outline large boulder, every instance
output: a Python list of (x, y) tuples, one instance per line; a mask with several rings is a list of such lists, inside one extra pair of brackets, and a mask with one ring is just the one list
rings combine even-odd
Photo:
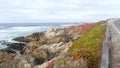
[(64, 30), (59, 30), (55, 28), (51, 28), (53, 29), (50, 29), (45, 32), (45, 36), (48, 38), (54, 38), (52, 37), (58, 36), (64, 34)]
[(33, 56), (37, 59), (35, 60), (37, 65), (40, 64), (44, 63), (47, 59), (48, 61), (48, 52), (47, 51), (42, 49), (37, 48), (35, 49), (30, 53), (25, 52), (27, 53), (26, 54)]
[(37, 60), (38, 60), (42, 61), (37, 64), (41, 63), (40, 64), (44, 62), (46, 59), (47, 61), (49, 54), (48, 56), (48, 51), (46, 50), (34, 47), (30, 47), (26, 48), (26, 49), (24, 53), (25, 54), (27, 54), (33, 56), (37, 58)]
[(37, 48), (32, 52), (33, 56), (34, 56), (39, 59), (47, 60), (46, 59), (48, 58), (48, 54), (45, 50)]
[(32, 41), (26, 44), (25, 53), (28, 54), (32, 54), (33, 51), (38, 47), (42, 45), (43, 44), (39, 43), (39, 41)]
[(25, 38), (26, 40), (33, 41), (39, 41), (40, 39), (40, 42), (44, 42), (46, 39), (44, 32), (40, 32), (42, 33), (33, 33), (33, 34), (26, 37)]

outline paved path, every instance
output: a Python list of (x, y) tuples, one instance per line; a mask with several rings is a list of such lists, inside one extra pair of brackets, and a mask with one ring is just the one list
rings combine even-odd
[(113, 23), (120, 32), (120, 19), (117, 20), (113, 22)]
[(110, 21), (108, 21), (110, 32), (111, 30), (111, 37), (112, 47), (111, 52), (111, 56), (110, 60), (111, 60), (110, 68), (120, 68), (120, 40), (119, 42), (120, 38), (120, 19), (114, 19)]

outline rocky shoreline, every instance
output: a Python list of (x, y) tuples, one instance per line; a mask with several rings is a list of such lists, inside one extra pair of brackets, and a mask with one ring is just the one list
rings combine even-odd
[[(95, 24), (91, 23), (93, 24), (84, 24), (76, 26), (72, 26), (67, 28), (53, 28), (46, 31), (35, 33), (32, 34), (28, 36), (24, 37), (19, 37), (12, 39), (21, 43), (11, 43), (7, 44), (8, 47), (4, 49), (1, 49), (0, 52), (0, 68), (51, 68), (49, 67), (50, 63), (55, 62), (53, 61), (60, 58), (58, 57), (64, 57), (66, 55), (68, 48), (72, 45), (73, 41), (78, 39), (79, 38), (94, 26)], [(53, 67), (56, 68), (58, 67)]]

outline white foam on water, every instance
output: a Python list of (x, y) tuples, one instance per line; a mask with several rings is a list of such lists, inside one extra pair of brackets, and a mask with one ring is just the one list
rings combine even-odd
[[(21, 36), (26, 36), (36, 32), (39, 32), (44, 31), (48, 29), (54, 27), (52, 26), (21, 26), (23, 27), (20, 26), (16, 27), (18, 26), (15, 26), (11, 27), (5, 27), (1, 29), (0, 30), (0, 41), (4, 41), (14, 43), (18, 43), (18, 42), (11, 39)], [(7, 46), (0, 44), (0, 50), (2, 48), (6, 48)]]
[[(26, 36), (31, 34), (35, 32), (40, 32), (45, 30), (49, 28), (50, 27), (44, 26), (29, 26), (25, 27), (9, 27), (0, 29), (0, 41), (4, 41), (14, 43), (15, 42), (16, 44), (17, 41), (12, 40), (13, 38), (21, 36)], [(6, 48), (6, 46), (1, 44), (0, 45), (0, 50), (2, 48)]]
[(6, 45), (2, 45), (0, 42), (0, 49), (3, 49), (8, 47)]
[(37, 30), (37, 31), (48, 27), (46, 26), (35, 26), (33, 27), (14, 27), (3, 29), (0, 30), (0, 32), (6, 33), (7, 31), (8, 33), (15, 32), (25, 32)]

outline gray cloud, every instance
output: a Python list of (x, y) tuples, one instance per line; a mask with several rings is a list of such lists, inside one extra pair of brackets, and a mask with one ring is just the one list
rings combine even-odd
[(22, 22), (53, 22), (57, 21), (61, 22), (68, 21), (96, 21), (100, 19), (104, 19), (116, 17), (120, 17), (119, 15), (120, 9), (120, 1), (118, 0), (0, 0), (0, 22), (15, 22), (13, 23)]

